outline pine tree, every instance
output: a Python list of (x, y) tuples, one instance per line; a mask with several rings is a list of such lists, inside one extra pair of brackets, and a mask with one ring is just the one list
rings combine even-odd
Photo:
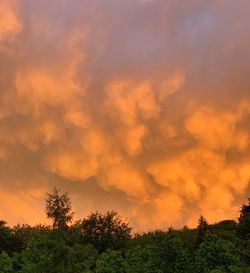
[(202, 243), (205, 237), (207, 229), (208, 229), (208, 224), (206, 220), (203, 216), (200, 216), (199, 221), (198, 228), (197, 226), (198, 234), (196, 244), (197, 247)]

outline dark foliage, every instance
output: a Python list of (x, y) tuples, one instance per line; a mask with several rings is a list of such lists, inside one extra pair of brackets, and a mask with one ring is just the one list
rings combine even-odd
[(131, 237), (131, 229), (129, 226), (129, 224), (123, 221), (116, 211), (109, 211), (105, 213), (95, 212), (91, 213), (88, 217), (77, 223), (76, 227), (80, 230), (81, 236), (81, 240), (83, 244), (88, 243), (94, 245), (99, 252), (102, 252), (108, 249), (118, 250), (125, 247), (128, 241)]
[(68, 224), (72, 222), (73, 218), (73, 212), (71, 212), (72, 207), (71, 205), (71, 201), (69, 196), (67, 192), (61, 195), (60, 194), (59, 190), (55, 187), (52, 192), (47, 194), (46, 203), (46, 213), (47, 217), (53, 220), (53, 227), (54, 229), (59, 228), (67, 228)]
[(240, 212), (239, 223), (237, 227), (237, 234), (239, 238), (238, 245), (238, 250), (240, 254), (242, 262), (243, 263), (247, 265), (250, 264), (250, 197), (248, 200), (248, 204), (246, 205), (244, 204), (241, 208)]
[(248, 205), (243, 205), (240, 211), (239, 223), (238, 228), (238, 232), (239, 236), (245, 239), (250, 239), (250, 197), (248, 200)]
[(196, 244), (197, 248), (204, 240), (205, 236), (208, 229), (208, 224), (206, 220), (203, 216), (200, 216), (198, 227), (197, 226), (198, 234)]
[(6, 226), (6, 222), (0, 220), (0, 253), (4, 251), (9, 253), (11, 252), (12, 244), (12, 237), (11, 230), (10, 228)]

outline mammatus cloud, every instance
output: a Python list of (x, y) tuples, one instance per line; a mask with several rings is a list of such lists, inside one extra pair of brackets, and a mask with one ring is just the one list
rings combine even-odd
[(36, 223), (45, 221), (43, 210), (43, 200), (45, 195), (54, 185), (71, 194), (78, 217), (84, 217), (92, 210), (118, 209), (136, 229), (148, 229), (171, 226), (196, 225), (200, 213), (210, 222), (237, 217), (239, 207), (249, 193), (250, 163), (249, 132), (250, 128), (249, 31), (249, 4), (245, 1), (211, 1), (203, 3), (197, 0), (190, 0), (180, 3), (176, 1), (95, 0), (91, 1), (69, 0), (8, 1), (0, 0), (0, 197), (0, 216), (13, 224), (20, 222)]

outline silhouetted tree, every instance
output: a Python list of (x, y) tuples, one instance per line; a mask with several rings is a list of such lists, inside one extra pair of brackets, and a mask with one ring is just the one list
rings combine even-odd
[(66, 228), (68, 225), (68, 223), (72, 222), (74, 212), (71, 212), (72, 207), (70, 198), (68, 194), (69, 193), (60, 194), (58, 189), (54, 188), (51, 194), (49, 193), (47, 194), (47, 198), (45, 199), (46, 203), (46, 211), (47, 217), (53, 220), (53, 227), (54, 229), (61, 228)]
[(6, 222), (1, 220), (0, 221), (0, 254), (3, 250), (4, 251), (8, 253), (13, 252), (11, 251), (13, 239), (12, 237), (11, 230), (10, 228), (6, 226)]
[[(238, 250), (240, 250), (242, 263), (243, 263), (247, 266), (250, 267), (250, 197), (248, 200), (248, 205), (243, 204), (242, 208), (241, 206), (239, 221), (237, 229), (237, 234), (239, 238)], [(249, 267), (249, 271), (250, 273), (250, 269)]]
[(81, 221), (77, 225), (80, 230), (82, 238), (82, 243), (89, 243), (93, 245), (101, 252), (102, 252), (108, 249), (112, 249), (117, 250), (125, 246), (127, 242), (131, 237), (131, 229), (128, 223), (123, 221), (116, 211), (109, 211), (103, 214), (99, 212), (92, 213), (86, 218)]
[(197, 228), (198, 232), (196, 244), (197, 247), (202, 243), (205, 237), (207, 229), (208, 229), (208, 224), (206, 220), (203, 216), (200, 216), (199, 221), (198, 227)]
[(250, 197), (248, 200), (248, 205), (243, 204), (240, 211), (240, 214), (238, 228), (238, 233), (241, 237), (248, 238), (250, 239)]

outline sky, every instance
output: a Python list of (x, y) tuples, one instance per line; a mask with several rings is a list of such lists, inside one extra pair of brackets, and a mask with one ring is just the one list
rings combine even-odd
[(71, 195), (76, 220), (85, 217), (92, 211), (105, 211), (114, 209), (127, 218), (136, 231), (171, 227), (196, 226), (200, 215), (204, 216), (210, 224), (225, 219), (237, 219), (240, 207), (250, 194), (250, 35), (249, 0), (184, 0), (0, 0), (0, 217), (12, 225), (19, 223), (33, 224), (47, 222), (44, 210), (44, 197), (54, 186)]

